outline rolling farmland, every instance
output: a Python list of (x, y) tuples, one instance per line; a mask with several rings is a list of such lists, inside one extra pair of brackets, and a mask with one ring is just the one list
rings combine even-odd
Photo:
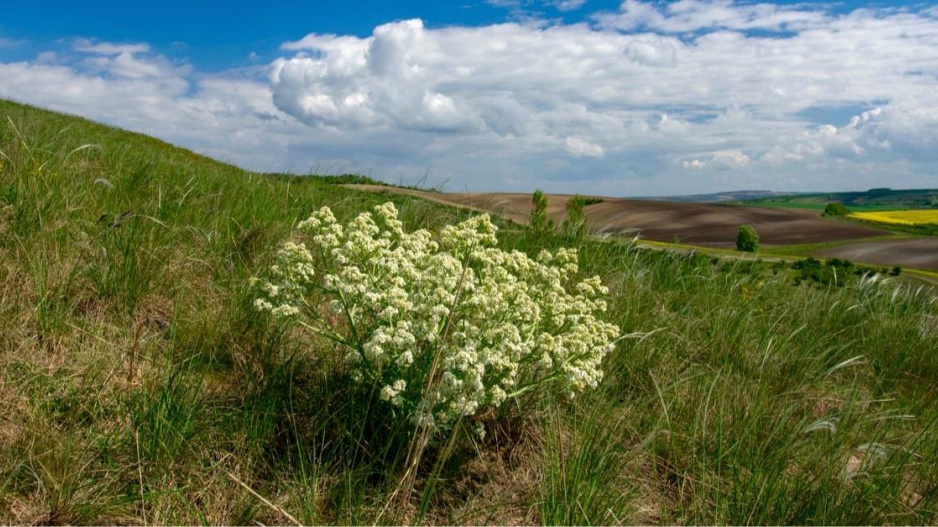
[[(600, 202), (585, 207), (590, 232), (597, 234), (613, 234), (661, 242), (671, 242), (723, 249), (734, 249), (738, 226), (751, 223), (756, 229), (767, 252), (776, 247), (823, 245), (807, 253), (815, 256), (847, 258), (869, 264), (907, 267), (933, 271), (938, 270), (938, 248), (933, 237), (900, 237), (889, 239), (890, 232), (873, 226), (820, 217), (816, 211), (788, 208), (652, 201), (605, 197), (593, 197)], [(354, 188), (384, 193), (398, 193), (421, 197), (435, 202), (487, 211), (520, 223), (526, 223), (531, 211), (531, 195), (515, 193), (449, 193), (366, 185), (350, 185)], [(548, 195), (547, 215), (558, 225), (565, 216), (565, 203), (572, 195)], [(936, 214), (932, 211), (909, 211), (910, 214)], [(828, 248), (823, 244), (836, 244)]]

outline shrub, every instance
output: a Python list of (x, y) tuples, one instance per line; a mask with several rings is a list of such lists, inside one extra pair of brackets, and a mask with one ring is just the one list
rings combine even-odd
[(278, 252), (268, 280), (255, 281), (259, 294), (255, 307), (329, 339), (345, 350), (345, 360), (355, 381), (374, 388), (389, 408), (413, 420), (446, 428), (460, 419), (495, 407), (526, 392), (551, 387), (570, 396), (597, 385), (602, 376), (601, 361), (613, 348), (619, 329), (601, 320), (607, 306), (602, 297), (608, 292), (597, 276), (575, 283), (572, 277), (578, 272), (577, 253), (563, 248), (554, 254), (543, 250), (535, 261), (519, 251), (506, 252), (496, 248), (496, 227), (485, 214), (444, 228), (436, 238), (427, 229), (405, 233), (393, 203), (385, 203), (341, 226), (326, 206), (298, 225), (313, 246), (288, 242)]
[(736, 244), (737, 250), (748, 252), (756, 252), (759, 248), (759, 237), (754, 227), (750, 225), (742, 225), (739, 228)]
[(562, 224), (562, 230), (564, 235), (575, 240), (580, 240), (586, 235), (586, 220), (584, 210), (587, 201), (581, 196), (577, 195), (568, 200), (566, 206), (567, 216)]
[(813, 257), (809, 257), (792, 263), (791, 268), (798, 272), (794, 282), (798, 283), (809, 281), (824, 285), (833, 285), (842, 286), (855, 278), (878, 273), (885, 275), (888, 270), (862, 265), (858, 265), (849, 260), (836, 258), (824, 262)]
[(547, 198), (541, 190), (537, 188), (532, 197), (532, 210), (529, 225), (530, 230), (536, 235), (543, 236), (554, 232), (554, 225), (552, 221), (548, 219), (546, 211), (547, 207)]
[(854, 264), (851, 260), (836, 258), (829, 259), (828, 264), (830, 267), (837, 268), (841, 269), (845, 271), (849, 271), (853, 269)]
[(852, 212), (845, 206), (839, 202), (832, 202), (827, 204), (822, 215), (826, 217), (843, 217), (848, 215)]
[(800, 272), (796, 282), (808, 280), (820, 283), (827, 283), (830, 281), (831, 271), (825, 269), (821, 261), (813, 257), (809, 257), (805, 259), (797, 261), (792, 264), (792, 269)]

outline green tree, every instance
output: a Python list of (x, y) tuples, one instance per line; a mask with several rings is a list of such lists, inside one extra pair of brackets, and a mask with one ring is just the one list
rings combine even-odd
[(739, 227), (739, 230), (736, 243), (737, 250), (748, 252), (756, 252), (759, 248), (759, 237), (754, 227), (747, 224)]
[(823, 216), (828, 217), (841, 217), (846, 216), (851, 213), (850, 209), (849, 209), (840, 202), (832, 202), (827, 204), (823, 212)]
[(535, 234), (539, 236), (543, 236), (551, 233), (554, 229), (553, 222), (548, 219), (546, 210), (547, 208), (547, 198), (541, 190), (537, 189), (534, 193), (532, 199), (532, 210), (529, 225), (529, 229)]
[(586, 199), (579, 195), (576, 195), (568, 200), (566, 206), (567, 215), (562, 224), (562, 230), (564, 235), (575, 240), (580, 240), (586, 235), (586, 220), (584, 210), (586, 203)]

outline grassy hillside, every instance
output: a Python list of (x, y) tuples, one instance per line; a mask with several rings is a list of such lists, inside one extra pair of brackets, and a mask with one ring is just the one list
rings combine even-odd
[(929, 209), (938, 208), (938, 189), (914, 189), (894, 190), (886, 188), (865, 191), (851, 192), (797, 194), (785, 196), (775, 196), (741, 201), (739, 204), (778, 207), (799, 208), (822, 211), (829, 202), (840, 202), (854, 211), (900, 210), (913, 209)]
[[(357, 192), (313, 179), (264, 177), (216, 162), (150, 138), (7, 102), (0, 102), (0, 517), (3, 523), (503, 523), (933, 523), (938, 521), (938, 311), (932, 291), (834, 271), (824, 285), (800, 279), (781, 266), (639, 249), (625, 242), (581, 241), (581, 275), (599, 274), (610, 288), (610, 319), (627, 335), (603, 364), (606, 375), (599, 388), (571, 401), (536, 393), (481, 421), (485, 439), (460, 431), (435, 438), (417, 474), (416, 494), (406, 501), (391, 497), (402, 475), (410, 431), (344, 383), (337, 349), (300, 331), (281, 329), (253, 311), (249, 279), (269, 264), (274, 249), (309, 212), (327, 203), (343, 221), (386, 199), (396, 202), (407, 228), (439, 228), (470, 214), (414, 198)], [(500, 246), (531, 253), (568, 244), (560, 238), (534, 238), (515, 225), (501, 223)]]

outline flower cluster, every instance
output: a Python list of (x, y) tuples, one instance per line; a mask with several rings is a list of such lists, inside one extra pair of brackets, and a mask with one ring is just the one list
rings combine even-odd
[(441, 428), (533, 389), (554, 386), (571, 396), (587, 388), (595, 387), (602, 377), (601, 361), (613, 348), (619, 329), (601, 319), (607, 307), (602, 297), (608, 292), (597, 276), (572, 284), (578, 269), (576, 251), (563, 249), (554, 254), (544, 250), (535, 260), (518, 251), (507, 252), (497, 248), (496, 227), (485, 214), (445, 228), (436, 237), (427, 230), (405, 232), (393, 203), (386, 203), (342, 226), (326, 206), (298, 225), (310, 245), (287, 243), (280, 250), (267, 280), (257, 282), (256, 308), (293, 321), (342, 345), (347, 351), (345, 359), (355, 379), (377, 386), (381, 399), (415, 419), (428, 419)]

